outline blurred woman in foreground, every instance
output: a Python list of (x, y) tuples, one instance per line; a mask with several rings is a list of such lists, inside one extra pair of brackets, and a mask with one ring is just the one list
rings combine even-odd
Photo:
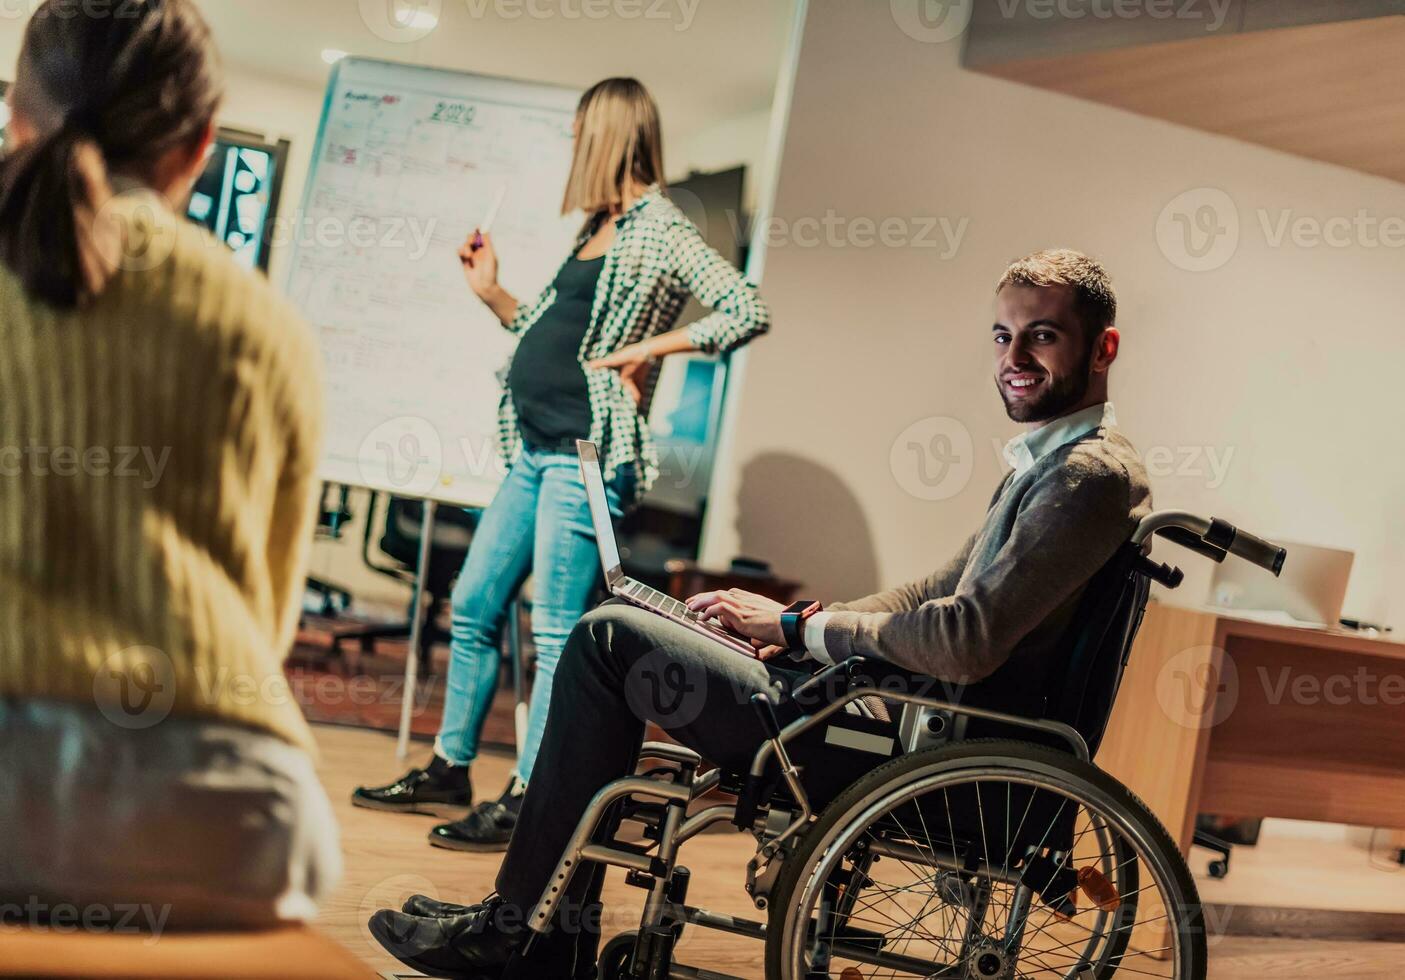
[[(281, 671), (298, 617), (312, 524), (322, 398), (311, 332), (260, 278), (243, 270), (214, 239), (179, 216), (208, 155), (223, 87), (210, 32), (191, 0), (142, 0), (111, 7), (107, 17), (46, 1), (29, 21), (11, 95), (11, 141), (0, 167), (0, 739), (0, 895), (28, 897), (34, 919), (58, 904), (104, 910), (116, 927), (258, 927), (310, 917), (341, 873), (335, 821), (308, 757), (313, 739)], [(126, 906), (147, 913), (122, 920)]]

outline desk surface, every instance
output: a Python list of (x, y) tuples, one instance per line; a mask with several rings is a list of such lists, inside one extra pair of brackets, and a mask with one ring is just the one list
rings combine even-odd
[(1336, 628), (1297, 627), (1238, 617), (1231, 612), (1220, 609), (1206, 608), (1197, 611), (1214, 618), (1226, 636), (1231, 635), (1291, 643), (1298, 646), (1405, 659), (1405, 639), (1397, 638), (1395, 633), (1383, 633)]
[(1248, 816), (1276, 816), (1405, 829), (1405, 642), (1384, 634), (1291, 627), (1235, 617), (1225, 611), (1150, 604), (1136, 643), (1097, 763), (1142, 797), (1187, 851), (1198, 811)]
[(1222, 703), (1211, 710), (1213, 725), (1205, 752), (1198, 810), (1233, 816), (1270, 816), (1370, 826), (1402, 827), (1405, 819), (1405, 644), (1376, 635), (1346, 630), (1301, 629), (1221, 617), (1217, 623), (1215, 646), (1221, 651), (1220, 683), (1213, 696)]

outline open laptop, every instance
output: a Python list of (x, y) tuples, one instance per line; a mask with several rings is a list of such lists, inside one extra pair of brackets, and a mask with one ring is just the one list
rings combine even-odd
[(1244, 617), (1295, 625), (1337, 627), (1354, 558), (1351, 551), (1279, 541), (1291, 555), (1279, 577), (1264, 575), (1261, 570), (1246, 562), (1228, 561), (1216, 566), (1210, 597), (1211, 604)]
[(756, 652), (748, 639), (727, 629), (715, 621), (703, 619), (680, 601), (624, 574), (622, 570), (617, 541), (608, 505), (604, 480), (596, 445), (588, 441), (578, 440), (577, 445), (583, 479), (607, 587), (611, 594), (677, 623), (749, 657), (755, 657)]

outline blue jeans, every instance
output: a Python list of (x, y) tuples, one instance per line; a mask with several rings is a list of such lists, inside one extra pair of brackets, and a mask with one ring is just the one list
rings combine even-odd
[[(532, 629), (536, 652), (536, 667), (527, 725), (516, 773), (524, 781), (529, 781), (546, 722), (556, 667), (570, 631), (586, 611), (601, 575), (599, 554), (577, 456), (524, 449), (480, 520), (452, 595), (451, 659), (441, 728), (435, 744), (436, 753), (454, 764), (465, 765), (476, 757), (483, 727), (495, 694), (500, 668), (499, 640), (510, 603), (530, 571), (534, 574)], [(634, 475), (623, 469), (606, 487), (611, 514), (619, 518), (621, 495)]]

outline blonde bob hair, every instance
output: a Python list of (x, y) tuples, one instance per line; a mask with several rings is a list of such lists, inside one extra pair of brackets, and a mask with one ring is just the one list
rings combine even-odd
[(572, 166), (562, 202), (562, 215), (579, 209), (591, 214), (623, 205), (632, 183), (645, 187), (654, 184), (664, 185), (661, 127), (656, 103), (642, 84), (634, 78), (608, 78), (596, 84), (584, 93), (577, 108), (577, 129)]

